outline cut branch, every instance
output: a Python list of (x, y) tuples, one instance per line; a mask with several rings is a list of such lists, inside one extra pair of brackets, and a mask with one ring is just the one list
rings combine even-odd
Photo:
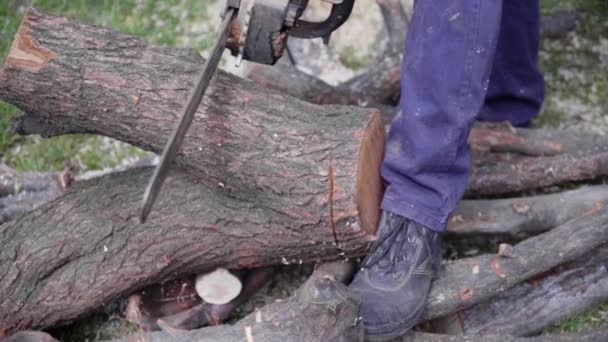
[(448, 224), (448, 232), (452, 234), (463, 235), (490, 234), (504, 234), (515, 237), (529, 235), (539, 234), (562, 224), (571, 219), (579, 217), (590, 211), (608, 205), (608, 186), (600, 185), (596, 186), (588, 186), (573, 190), (552, 194), (527, 197), (503, 199), (488, 199), (466, 200), (461, 201)]
[[(27, 328), (43, 328), (71, 321), (93, 311), (104, 303), (129, 294), (139, 288), (173, 278), (219, 267), (237, 268), (263, 266), (288, 262), (308, 262), (338, 258), (340, 251), (351, 257), (364, 254), (369, 242), (368, 234), (350, 229), (339, 230), (340, 250), (333, 244), (332, 231), (321, 225), (296, 226), (292, 229), (284, 229), (293, 224), (292, 220), (238, 199), (226, 197), (219, 191), (203, 191), (184, 176), (175, 174), (167, 180), (167, 192), (159, 199), (158, 214), (142, 225), (136, 220), (140, 201), (139, 191), (149, 178), (149, 170), (136, 170), (108, 176), (74, 185), (63, 197), (39, 210), (0, 227), (0, 273), (5, 275), (0, 281), (0, 329), (9, 332)], [(426, 318), (445, 315), (483, 301), (524, 280), (577, 257), (608, 240), (608, 208), (597, 208), (592, 212), (541, 235), (522, 242), (513, 248), (512, 257), (482, 256), (449, 264), (432, 290)]]
[(485, 124), (476, 124), (471, 131), (468, 140), (474, 150), (493, 152), (507, 152), (524, 155), (533, 156), (550, 156), (562, 154), (574, 154), (589, 151), (608, 151), (608, 137), (600, 134), (577, 128), (569, 128), (561, 130), (515, 128), (509, 125), (501, 124)]
[(472, 258), (462, 259), (452, 263), (447, 263), (445, 270), (435, 282), (428, 301), (427, 309), (424, 315), (425, 320), (440, 317), (484, 301), (504, 291), (525, 280), (549, 270), (565, 262), (577, 259), (598, 247), (608, 242), (608, 229), (604, 229), (608, 223), (608, 208), (597, 208), (578, 218), (571, 220), (560, 226), (540, 235), (528, 239), (512, 247), (505, 248), (497, 255), (483, 255)]
[(575, 261), (558, 267), (533, 278), (516, 286), (485, 302), (458, 313), (437, 319), (433, 323), (433, 332), (467, 334), (507, 334), (515, 336), (530, 336), (541, 332), (548, 327), (570, 318), (575, 315), (588, 310), (608, 300), (608, 246), (605, 245)]
[(547, 327), (561, 322), (605, 302), (608, 298), (608, 248), (604, 247), (590, 253), (575, 263), (554, 270), (544, 277), (539, 277), (521, 284), (486, 303), (464, 311), (461, 315), (466, 334), (486, 334), (490, 333), (507, 334), (518, 336), (528, 336), (542, 332)]
[(600, 178), (608, 175), (608, 151), (585, 151), (580, 153), (564, 154), (546, 157), (492, 156), (495, 160), (490, 159), (473, 168), (465, 196), (474, 197), (493, 195), (502, 195), (524, 191), (538, 189), (559, 184)]

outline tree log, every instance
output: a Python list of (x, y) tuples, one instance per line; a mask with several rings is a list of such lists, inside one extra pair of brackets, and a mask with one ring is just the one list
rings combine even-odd
[(573, 154), (591, 151), (598, 151), (603, 152), (608, 151), (608, 137), (603, 135), (578, 128), (570, 128), (558, 130), (544, 129), (515, 128), (507, 124), (497, 124), (477, 123), (471, 131), (468, 140), (473, 150), (492, 152), (506, 152), (530, 156), (550, 156), (562, 154)]
[(114, 174), (75, 184), (59, 199), (0, 227), (0, 335), (31, 327), (42, 328), (70, 322), (121, 296), (126, 296), (145, 286), (219, 267), (240, 268), (333, 259), (363, 255), (369, 243), (369, 235), (350, 226), (338, 231), (339, 247), (334, 245), (333, 232), (324, 225), (303, 223), (294, 227), (291, 222), (300, 218), (286, 218), (272, 210), (236, 198), (225, 196), (222, 191), (203, 190), (183, 174), (174, 174), (168, 178), (165, 192), (159, 199), (157, 214), (144, 224), (138, 222), (137, 215), (141, 201), (140, 192), (150, 175), (149, 168)]
[[(257, 205), (275, 210), (277, 214), (294, 218), (298, 226), (324, 224), (327, 229), (352, 230), (351, 223), (365, 231), (373, 232), (378, 218), (382, 190), (379, 169), (384, 147), (384, 129), (380, 113), (352, 107), (320, 107), (257, 87), (252, 83), (220, 71), (216, 75), (187, 135), (176, 162), (188, 169), (209, 189), (218, 189), (230, 196), (244, 200), (255, 198)], [(194, 73), (202, 66), (202, 58), (192, 50), (162, 48), (150, 46), (142, 40), (103, 28), (79, 24), (66, 19), (47, 15), (32, 9), (26, 13), (4, 67), (0, 72), (0, 97), (27, 112), (15, 125), (16, 131), (26, 134), (36, 133), (45, 136), (72, 133), (96, 133), (116, 138), (144, 149), (159, 153), (171, 128), (191, 86)]]
[(492, 153), (489, 159), (473, 161), (474, 165), (465, 195), (467, 197), (494, 196), (511, 194), (519, 192), (540, 189), (559, 184), (595, 179), (608, 175), (608, 151), (583, 151), (579, 153), (570, 153), (553, 156), (537, 157), (524, 157), (507, 154), (503, 155)]
[(574, 262), (563, 265), (520, 284), (485, 302), (450, 316), (438, 319), (433, 323), (434, 331), (443, 333), (454, 332), (467, 335), (478, 334), (507, 334), (515, 336), (530, 336), (541, 332), (549, 326), (555, 324), (594, 307), (608, 299), (608, 246), (603, 246)]
[(598, 185), (596, 186), (586, 186), (578, 189), (551, 194), (526, 197), (519, 197), (504, 199), (474, 199), (461, 201), (448, 223), (447, 233), (457, 235), (501, 234), (517, 237), (539, 234), (558, 226), (572, 219), (582, 216), (587, 212), (608, 205), (608, 186)]
[(445, 270), (434, 283), (423, 318), (430, 319), (443, 316), (479, 303), (499, 294), (504, 291), (523, 281), (553, 268), (565, 262), (571, 261), (580, 257), (608, 242), (608, 229), (604, 229), (608, 221), (608, 207), (598, 207), (582, 216), (540, 235), (528, 239), (513, 246), (504, 245), (497, 255), (483, 255), (472, 258), (461, 259), (456, 262), (447, 262)]

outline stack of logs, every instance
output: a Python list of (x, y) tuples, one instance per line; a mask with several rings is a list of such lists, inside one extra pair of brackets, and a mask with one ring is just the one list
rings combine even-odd
[[(319, 263), (309, 280), (289, 299), (263, 307), (233, 325), (221, 325), (189, 331), (172, 329), (129, 336), (123, 341), (358, 341), (361, 337), (357, 301), (345, 285), (355, 268), (349, 261), (364, 255), (374, 237), (382, 191), (379, 168), (384, 152), (385, 113), (356, 105), (390, 108), (398, 91), (398, 65), (380, 69), (377, 62), (373, 69), (336, 88), (288, 66), (253, 73), (250, 81), (218, 71), (177, 157), (177, 166), (166, 182), (155, 208), (145, 224), (138, 223), (138, 213), (142, 192), (152, 170), (137, 168), (83, 181), (72, 182), (61, 196), (52, 195), (0, 227), (0, 336), (13, 341), (53, 341), (49, 335), (27, 330), (41, 330), (70, 323), (117, 299), (124, 298), (148, 286), (222, 267), (233, 269), (263, 268), (286, 263)], [(596, 180), (608, 174), (607, 137), (575, 130), (553, 131), (487, 125), (475, 127), (470, 136), (474, 169), (466, 196), (451, 220), (447, 236), (505, 237), (517, 243), (500, 245), (497, 252), (445, 262), (431, 293), (421, 323), (436, 333), (411, 332), (396, 341), (557, 341), (606, 340), (608, 331), (600, 329), (571, 335), (527, 337), (608, 299), (608, 187), (601, 185), (576, 186), (578, 182)], [(160, 152), (203, 62), (199, 54), (192, 50), (153, 46), (141, 39), (28, 9), (0, 75), (0, 98), (25, 111), (13, 124), (13, 132), (47, 137), (76, 133), (102, 134), (156, 153)], [(381, 0), (389, 31), (402, 20), (389, 9), (400, 1)], [(384, 61), (398, 60), (399, 47), (389, 45)], [(299, 80), (296, 87), (281, 87), (278, 79)], [(556, 193), (555, 186), (566, 184), (569, 190)], [(3, 192), (18, 198), (12, 185)], [(61, 174), (48, 176), (53, 180), (71, 178)], [(460, 337), (441, 334), (455, 332), (468, 335)]]

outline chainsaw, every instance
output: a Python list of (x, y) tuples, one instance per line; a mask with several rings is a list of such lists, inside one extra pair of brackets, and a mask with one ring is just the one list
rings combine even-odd
[(144, 222), (149, 214), (167, 175), (171, 164), (174, 160), (214, 73), (225, 50), (229, 50), (236, 59), (236, 66), (240, 64), (243, 59), (261, 64), (274, 65), (286, 50), (288, 36), (307, 39), (321, 38), (327, 43), (333, 31), (340, 27), (350, 16), (355, 0), (319, 0), (331, 3), (331, 11), (324, 21), (314, 22), (300, 19), (310, 0), (227, 0), (221, 15), (221, 21), (216, 40), (197, 80), (196, 86), (192, 90), (176, 124), (145, 190), (139, 222)]

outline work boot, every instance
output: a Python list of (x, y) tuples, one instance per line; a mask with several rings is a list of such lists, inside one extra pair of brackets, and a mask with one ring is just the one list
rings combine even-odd
[(366, 341), (386, 341), (404, 334), (416, 324), (425, 307), (426, 300), (431, 288), (431, 283), (436, 275), (441, 261), (440, 250), (440, 237), (438, 233), (402, 216), (384, 211), (378, 228), (377, 239), (372, 245), (368, 255), (364, 260), (350, 287), (361, 300), (360, 313), (364, 326)]

